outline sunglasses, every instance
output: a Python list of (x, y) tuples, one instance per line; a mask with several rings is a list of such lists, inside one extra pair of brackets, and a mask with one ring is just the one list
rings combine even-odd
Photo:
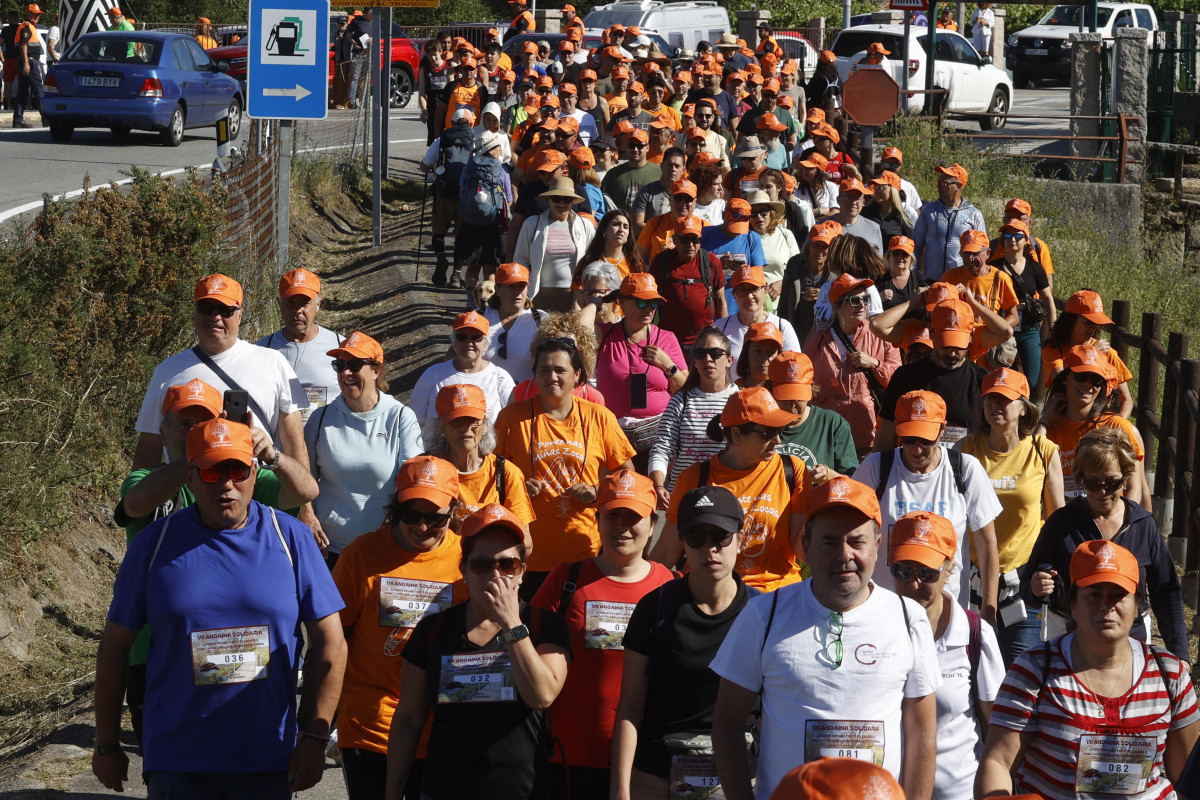
[(525, 563), (518, 557), (506, 557), (494, 558), (483, 556), (472, 556), (467, 563), (470, 573), (480, 576), (487, 575), (498, 569), (503, 576), (514, 577), (520, 573)]
[(1021, 241), (1026, 238), (1024, 234), (1020, 233), (1003, 233), (1002, 236), (1003, 240), (1008, 241)]
[(630, 149), (634, 149), (639, 150), (648, 147), (648, 144), (642, 142), (638, 140), (635, 140), (628, 143), (627, 146)]
[(628, 296), (621, 299), (631, 300), (635, 302), (637, 308), (641, 310), (651, 309), (652, 310), (656, 310), (659, 308), (660, 302), (654, 299), (644, 299)]
[(690, 195), (686, 194), (677, 194), (672, 196), (672, 200), (678, 203), (686, 203), (695, 202), (696, 198)]
[(236, 464), (232, 466), (217, 467), (197, 470), (201, 481), (206, 484), (218, 484), (230, 479), (235, 483), (241, 483), (248, 479), (253, 469), (253, 465)]
[(568, 197), (554, 196), (549, 198), (550, 202), (557, 203), (563, 203), (570, 204), (576, 201), (574, 197)]
[(687, 246), (698, 245), (700, 242), (700, 237), (690, 236), (677, 237), (677, 242), (681, 245)]
[(1081, 477), (1079, 482), (1086, 490), (1097, 493), (1106, 494), (1111, 494), (1118, 491), (1125, 485), (1126, 481), (1124, 477), (1107, 480), (1102, 478), (1090, 477)]
[(899, 437), (900, 446), (920, 447), (931, 447), (937, 444), (936, 440), (929, 440), (918, 437)]
[(507, 339), (508, 330), (502, 330), (498, 337), (498, 345), (497, 355), (500, 360), (507, 360), (508, 356)]
[(952, 186), (961, 187), (961, 183), (955, 180), (938, 180), (937, 183), (940, 186)]
[(848, 298), (843, 302), (852, 308), (860, 308), (868, 306), (869, 302), (866, 295), (856, 295)]
[(437, 512), (425, 513), (406, 506), (401, 506), (396, 513), (397, 520), (403, 524), (414, 526), (424, 523), (428, 528), (437, 529), (447, 527), (452, 517), (452, 513), (441, 513)]
[(470, 334), (468, 333), (455, 333), (454, 337), (456, 341), (461, 342), (477, 343), (478, 342), (485, 338), (483, 334), (475, 333)]
[(731, 532), (698, 530), (700, 531), (690, 531), (682, 535), (687, 546), (693, 549), (704, 549), (715, 547), (722, 549), (730, 545), (735, 534)]
[(769, 428), (749, 427), (744, 432), (756, 434), (766, 440), (770, 440), (781, 436), (783, 429), (781, 428)]
[(768, 207), (763, 207), (761, 208), (757, 208), (752, 210), (752, 216), (768, 216), (772, 213), (772, 209)]
[(368, 359), (355, 358), (357, 359), (334, 359), (331, 363), (335, 371), (339, 373), (348, 369), (352, 373), (356, 374), (365, 366), (370, 365), (374, 366), (374, 362)]
[(209, 300), (196, 302), (195, 307), (196, 313), (202, 316), (208, 316), (219, 315), (222, 319), (227, 319), (234, 315), (241, 308), (238, 306), (228, 306), (218, 302)]
[(896, 563), (890, 566), (890, 572), (895, 579), (903, 582), (909, 581), (914, 573), (915, 573), (919, 582), (927, 584), (935, 583), (940, 577), (943, 571), (941, 568), (932, 568), (925, 566), (921, 566), (914, 568), (902, 563)]
[(1073, 379), (1079, 382), (1085, 382), (1096, 388), (1101, 388), (1107, 384), (1107, 380), (1101, 376), (1089, 373), (1081, 373), (1071, 372)]
[(710, 348), (698, 348), (692, 351), (694, 358), (698, 361), (703, 361), (709, 359), (716, 361), (723, 357), (730, 355), (730, 353), (722, 348), (716, 347)]

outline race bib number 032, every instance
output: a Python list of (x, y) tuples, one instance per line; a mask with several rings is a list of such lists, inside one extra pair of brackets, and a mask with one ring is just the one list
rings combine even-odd
[(493, 702), (509, 702), (515, 700), (515, 687), (510, 660), (507, 652), (450, 655), (443, 656), (438, 689), (438, 703)]

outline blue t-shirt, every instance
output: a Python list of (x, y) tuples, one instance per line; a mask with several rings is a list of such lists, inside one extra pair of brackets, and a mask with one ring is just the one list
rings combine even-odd
[[(761, 237), (754, 230), (744, 234), (730, 235), (720, 225), (704, 226), (701, 237), (701, 248), (718, 257), (726, 253), (738, 253), (745, 254), (747, 259), (745, 263), (751, 266), (765, 267), (767, 263)], [(727, 281), (726, 292), (726, 300), (730, 315), (736, 312), (737, 308), (732, 289), (732, 284)]]
[[(145, 703), (144, 770), (210, 773), (247, 773), (285, 770), (296, 740), (296, 668), (300, 651), (299, 624), (339, 612), (344, 604), (309, 529), (292, 516), (276, 511), (283, 542), (272, 523), (271, 509), (252, 500), (245, 528), (215, 531), (202, 523), (194, 505), (153, 523), (132, 541), (116, 580), (108, 619), (132, 631), (151, 625)], [(169, 521), (167, 535), (159, 535)]]

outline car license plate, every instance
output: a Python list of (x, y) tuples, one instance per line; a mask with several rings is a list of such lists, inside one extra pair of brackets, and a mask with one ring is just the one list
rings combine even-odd
[(79, 83), (81, 87), (94, 88), (120, 88), (121, 79), (118, 77), (98, 77), (80, 76)]
[(1024, 51), (1027, 55), (1046, 56), (1048, 55), (1048, 50), (1044, 48), (1028, 48)]

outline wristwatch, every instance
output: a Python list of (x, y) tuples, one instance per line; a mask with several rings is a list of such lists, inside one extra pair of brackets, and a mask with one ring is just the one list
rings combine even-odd
[(506, 645), (529, 637), (530, 633), (529, 628), (523, 624), (515, 627), (506, 632), (502, 632), (498, 638), (499, 644)]
[(260, 467), (269, 471), (274, 471), (279, 468), (281, 457), (281, 452), (278, 447), (274, 448), (274, 459), (270, 462), (260, 462)]
[(668, 378), (675, 376), (679, 370), (678, 365), (672, 364), (669, 370), (666, 370), (665, 373)]
[(95, 754), (102, 757), (110, 755), (121, 751), (121, 747), (119, 743), (105, 743), (97, 742), (95, 745)]

